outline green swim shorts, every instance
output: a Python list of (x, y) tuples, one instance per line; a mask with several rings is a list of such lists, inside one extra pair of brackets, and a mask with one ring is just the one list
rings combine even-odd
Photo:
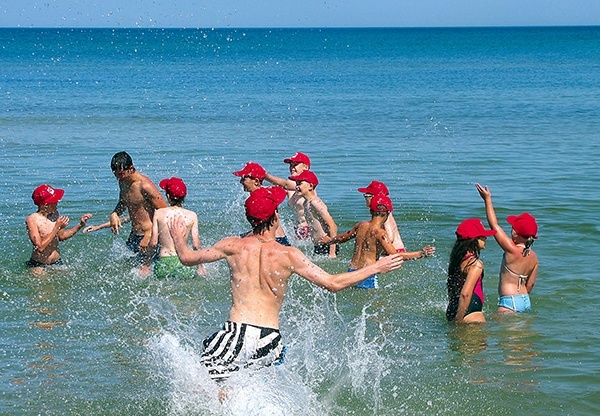
[(156, 261), (154, 265), (154, 274), (157, 278), (178, 277), (182, 277), (191, 278), (196, 277), (196, 267), (189, 267), (182, 264), (177, 256), (168, 256), (166, 257), (159, 257)]

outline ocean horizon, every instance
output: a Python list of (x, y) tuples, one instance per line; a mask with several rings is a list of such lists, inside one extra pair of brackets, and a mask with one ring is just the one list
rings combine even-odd
[[(535, 27), (339, 28), (216, 28), (200, 29), (126, 28), (0, 28), (0, 193), (0, 240), (6, 252), (0, 259), (0, 330), (0, 414), (176, 415), (267, 414), (329, 415), (466, 414), (504, 415), (517, 413), (594, 415), (600, 413), (597, 259), (599, 249), (600, 141), (600, 26)], [(289, 175), (283, 159), (299, 151), (308, 154), (320, 182), (318, 190), (342, 233), (370, 215), (358, 190), (374, 179), (387, 183), (404, 244), (412, 251), (431, 243), (438, 249), (433, 258), (406, 262), (401, 270), (382, 276), (377, 291), (346, 290), (333, 295), (293, 276), (281, 313), (281, 332), (288, 351), (284, 365), (255, 372), (244, 370), (227, 382), (233, 397), (221, 405), (216, 398), (217, 388), (199, 362), (203, 339), (221, 327), (230, 307), (229, 271), (224, 261), (207, 265), (207, 279), (143, 279), (129, 263), (125, 242), (129, 227), (116, 237), (107, 230), (77, 235), (60, 245), (66, 269), (35, 278), (25, 266), (32, 248), (23, 222), (34, 210), (31, 191), (44, 182), (66, 191), (58, 209), (75, 224), (84, 212), (94, 214), (88, 225), (105, 222), (117, 203), (118, 185), (109, 167), (114, 152), (129, 152), (137, 169), (157, 183), (164, 178), (181, 176), (189, 187), (185, 207), (197, 212), (203, 246), (249, 230), (242, 205), (246, 196), (233, 172), (254, 160), (279, 177)], [(464, 218), (486, 216), (474, 183), (489, 185), (500, 222), (508, 233), (507, 215), (530, 211), (541, 227), (534, 248), (540, 259), (540, 271), (532, 295), (532, 313), (504, 316), (496, 314), (498, 273), (502, 252), (492, 238), (483, 252), (486, 324), (459, 327), (446, 323), (446, 269), (456, 227)], [(313, 255), (310, 243), (292, 240), (314, 262), (333, 274), (347, 270), (354, 243), (343, 244), (337, 260)], [(292, 236), (293, 215), (285, 204), (280, 211), (285, 231)]]

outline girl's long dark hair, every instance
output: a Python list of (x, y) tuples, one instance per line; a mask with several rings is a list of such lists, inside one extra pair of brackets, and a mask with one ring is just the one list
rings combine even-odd
[(449, 262), (447, 288), (448, 288), (449, 296), (459, 285), (459, 281), (464, 280), (463, 271), (461, 268), (461, 264), (465, 256), (469, 252), (475, 253), (475, 255), (469, 265), (474, 262), (479, 258), (480, 250), (477, 237), (472, 239), (464, 240), (457, 239), (452, 249)]
[(461, 264), (468, 252), (475, 254), (468, 265), (474, 264), (479, 257), (480, 251), (477, 237), (472, 239), (464, 240), (457, 239), (453, 247), (450, 257), (448, 272), (447, 287), (449, 303), (446, 312), (448, 321), (454, 320), (458, 310), (460, 296), (466, 277), (464, 272), (461, 268)]

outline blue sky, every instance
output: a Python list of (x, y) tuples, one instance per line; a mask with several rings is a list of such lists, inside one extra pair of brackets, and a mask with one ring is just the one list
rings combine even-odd
[(600, 0), (330, 0), (113, 0), (0, 0), (0, 27), (174, 27), (197, 28), (242, 27), (418, 27), (444, 26), (499, 26), (600, 25)]

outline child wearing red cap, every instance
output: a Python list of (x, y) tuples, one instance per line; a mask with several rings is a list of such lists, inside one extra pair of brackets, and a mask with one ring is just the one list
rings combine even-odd
[(339, 247), (335, 244), (325, 244), (321, 242), (321, 239), (326, 236), (333, 238), (337, 233), (337, 225), (329, 213), (326, 205), (316, 194), (315, 189), (319, 182), (317, 176), (311, 171), (306, 170), (298, 175), (289, 177), (289, 179), (296, 182), (296, 190), (304, 198), (304, 215), (310, 228), (312, 238), (314, 245), (314, 254), (327, 255), (331, 258), (335, 258), (339, 251)]
[[(294, 214), (296, 222), (294, 228), (296, 237), (301, 240), (309, 240), (311, 237), (311, 230), (306, 220), (304, 213), (304, 199), (300, 193), (296, 190), (296, 182), (292, 180), (278, 177), (266, 172), (265, 180), (275, 185), (280, 186), (287, 190), (288, 204)], [(289, 171), (291, 176), (301, 175), (302, 172), (310, 170), (311, 162), (309, 157), (305, 154), (297, 151), (293, 156), (284, 159), (284, 163), (289, 164)]]
[(538, 227), (535, 218), (526, 212), (518, 216), (511, 215), (507, 217), (507, 221), (512, 227), (510, 238), (499, 225), (492, 202), (491, 194), (487, 186), (475, 185), (485, 204), (487, 220), (491, 228), (497, 231), (495, 239), (504, 252), (500, 270), (498, 292), (499, 296), (498, 313), (525, 312), (531, 310), (530, 294), (536, 281), (538, 270), (538, 257), (531, 247), (537, 236)]
[[(153, 216), (151, 236), (144, 262), (141, 268), (142, 275), (150, 274), (150, 265), (157, 248), (160, 247), (154, 266), (154, 274), (157, 278), (178, 277), (194, 277), (194, 271), (180, 262), (168, 229), (168, 222), (173, 216), (183, 217), (186, 233), (185, 237), (187, 242), (190, 238), (193, 250), (201, 250), (201, 245), (198, 228), (198, 219), (196, 213), (182, 207), (187, 193), (187, 187), (182, 179), (176, 177), (160, 180), (159, 187), (164, 190), (169, 206), (155, 211)], [(199, 276), (205, 276), (206, 272), (202, 264), (196, 267), (195, 274)]]
[(62, 264), (59, 248), (59, 242), (69, 239), (85, 226), (87, 220), (93, 216), (88, 213), (83, 215), (77, 225), (69, 229), (66, 229), (69, 223), (69, 217), (60, 215), (57, 209), (57, 205), (64, 195), (64, 190), (54, 188), (46, 183), (36, 188), (31, 197), (38, 208), (36, 212), (29, 215), (26, 220), (26, 225), (29, 238), (33, 245), (31, 257), (25, 264), (37, 274), (47, 267)]
[(479, 218), (470, 218), (460, 223), (455, 232), (457, 238), (452, 250), (449, 263), (447, 285), (449, 303), (446, 312), (447, 320), (459, 323), (469, 323), (486, 322), (482, 310), (484, 298), (482, 281), (484, 276), (484, 267), (479, 255), (485, 247), (487, 237), (495, 235), (496, 230), (486, 230)]
[[(431, 246), (426, 246), (420, 251), (407, 252), (399, 232), (398, 226), (395, 220), (392, 212), (390, 212), (388, 218), (384, 223), (384, 227), (395, 248), (397, 253), (401, 253), (404, 260), (408, 260), (421, 258), (424, 251), (425, 251), (431, 255), (435, 252), (435, 247)], [(374, 180), (366, 187), (357, 188), (363, 194), (367, 207), (370, 207), (371, 200), (376, 195), (381, 194), (389, 196), (389, 191), (386, 185), (382, 182)]]
[[(353, 228), (346, 232), (330, 238), (326, 236), (321, 239), (321, 242), (330, 244), (335, 243), (343, 243), (355, 237), (354, 254), (349, 267), (347, 271), (353, 271), (367, 266), (374, 263), (384, 254), (390, 255), (398, 253), (385, 229), (385, 224), (393, 210), (392, 201), (387, 195), (380, 193), (371, 197), (369, 207), (371, 215), (371, 220), (357, 223)], [(435, 248), (426, 245), (421, 252), (407, 253), (399, 253), (404, 260), (408, 259), (419, 258), (433, 254)], [(364, 289), (375, 289), (379, 288), (377, 275), (373, 275), (358, 283), (353, 287)]]
[[(256, 190), (266, 188), (262, 185), (266, 175), (266, 172), (260, 164), (253, 162), (247, 162), (243, 169), (238, 171), (232, 172), (234, 176), (240, 177), (240, 182), (246, 192), (252, 193)], [(276, 240), (281, 244), (287, 246), (291, 246), (283, 228), (280, 225), (276, 231)]]

